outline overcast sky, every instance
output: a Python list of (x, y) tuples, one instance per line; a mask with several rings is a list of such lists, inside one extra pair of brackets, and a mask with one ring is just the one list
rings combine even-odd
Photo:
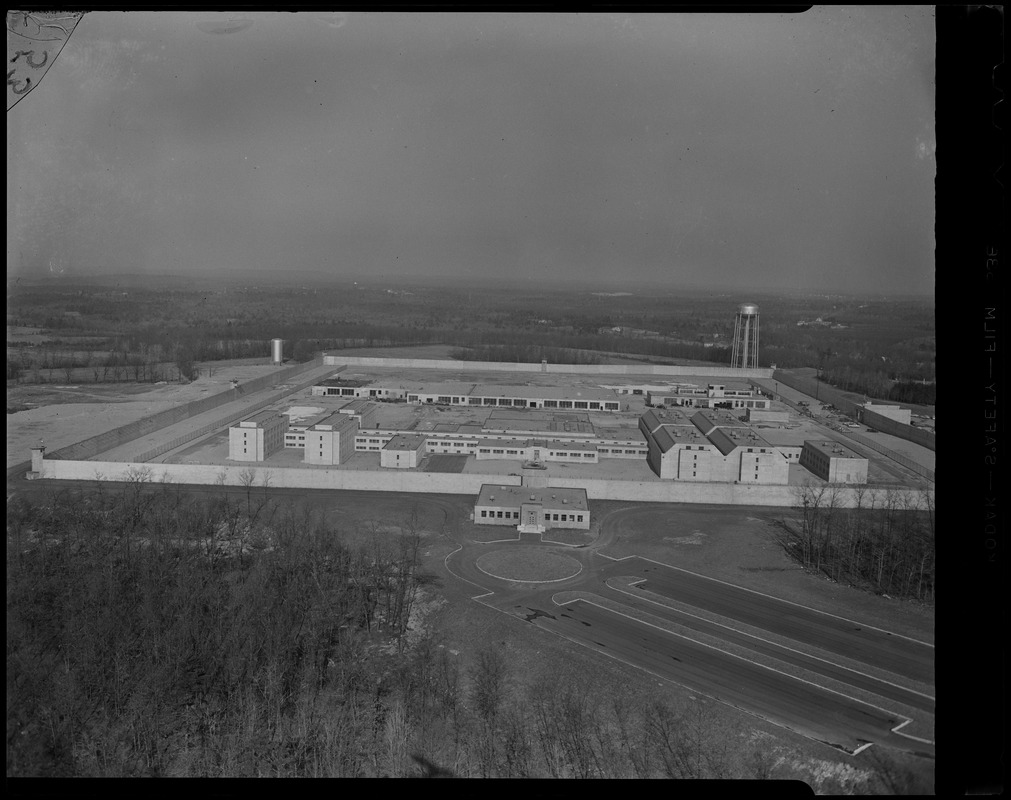
[(455, 14), (363, 13), (342, 14), (88, 13), (40, 85), (7, 113), (7, 272), (130, 272), (206, 274), (257, 270), (316, 269), (339, 275), (500, 276), (647, 281), (679, 286), (926, 293), (933, 291), (934, 20), (931, 6), (826, 7), (789, 15)]

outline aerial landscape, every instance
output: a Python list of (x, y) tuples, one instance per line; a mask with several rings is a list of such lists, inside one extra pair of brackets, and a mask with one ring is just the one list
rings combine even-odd
[(933, 7), (907, 5), (760, 14), (8, 12), (7, 409), (7, 777), (625, 778), (802, 781), (818, 794), (926, 794), (935, 790), (935, 510), (937, 347), (934, 287)]

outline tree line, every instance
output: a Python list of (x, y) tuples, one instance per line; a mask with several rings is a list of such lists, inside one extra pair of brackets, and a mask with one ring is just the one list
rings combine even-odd
[(843, 487), (834, 484), (812, 485), (808, 484), (795, 488), (799, 525), (784, 521), (780, 533), (780, 541), (786, 552), (804, 567), (821, 573), (835, 581), (848, 583), (881, 594), (933, 604), (935, 587), (935, 525), (933, 499), (928, 491), (922, 492), (923, 504), (915, 507), (909, 495), (888, 491), (880, 502), (864, 487), (851, 487), (857, 494), (857, 507), (840, 509), (838, 499)]

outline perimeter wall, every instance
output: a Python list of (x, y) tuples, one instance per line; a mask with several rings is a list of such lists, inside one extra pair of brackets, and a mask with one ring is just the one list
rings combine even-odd
[(420, 368), (462, 371), (484, 371), (615, 376), (627, 375), (636, 376), (658, 375), (671, 376), (697, 376), (735, 378), (743, 380), (749, 378), (772, 378), (773, 369), (769, 368), (734, 369), (727, 367), (699, 365), (693, 366), (649, 365), (585, 365), (471, 361), (366, 357), (345, 357), (337, 355), (323, 355), (323, 364), (393, 368)]
[[(935, 450), (935, 437), (933, 433), (913, 426), (904, 424), (867, 409), (842, 395), (839, 391), (824, 383), (779, 371), (775, 372), (773, 379), (812, 397), (817, 397), (820, 402), (833, 405), (845, 414), (864, 423), (869, 427), (926, 447), (931, 450)], [(782, 398), (777, 398), (793, 406), (794, 404)]]
[[(347, 470), (324, 468), (271, 468), (249, 465), (238, 466), (159, 464), (115, 462), (53, 460), (43, 460), (43, 471), (38, 477), (61, 480), (144, 481), (186, 484), (372, 491), (443, 494), (471, 494), (477, 497), (483, 484), (522, 486), (522, 477), (515, 475), (436, 473), (394, 470)], [(548, 477), (549, 487), (585, 489), (590, 500), (615, 500), (649, 502), (792, 507), (798, 504), (797, 487), (702, 483), (647, 482)], [(859, 490), (839, 487), (836, 500), (836, 507), (853, 507), (860, 492), (863, 506), (869, 506), (872, 496), (904, 497), (913, 508), (923, 502), (923, 493), (918, 490), (863, 488)]]
[(869, 427), (882, 432), (902, 438), (928, 448), (933, 451), (935, 450), (935, 434), (927, 430), (904, 424), (873, 411), (866, 409), (861, 409), (859, 420)]

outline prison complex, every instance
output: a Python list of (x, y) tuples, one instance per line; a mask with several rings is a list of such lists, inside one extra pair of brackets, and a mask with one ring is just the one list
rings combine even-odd
[[(527, 464), (596, 464), (605, 459), (644, 459), (658, 477), (665, 480), (783, 485), (789, 483), (789, 465), (798, 463), (827, 482), (867, 483), (867, 459), (835, 442), (792, 440), (789, 431), (760, 434), (751, 423), (786, 423), (789, 414), (769, 410), (769, 400), (748, 383), (680, 383), (558, 387), (516, 386), (458, 382), (427, 384), (419, 387), (386, 385), (337, 376), (311, 388), (312, 396), (347, 398), (346, 404), (313, 418), (291, 420), (276, 411), (261, 412), (231, 427), (229, 434), (229, 459), (241, 461), (262, 461), (283, 447), (304, 451), (303, 463), (330, 466), (345, 464), (354, 453), (378, 453), (383, 469), (416, 469), (431, 455), (467, 455), (479, 460), (512, 460)], [(377, 402), (398, 401), (414, 404), (490, 408), (483, 423), (440, 422), (428, 431), (382, 428), (377, 420)], [(620, 429), (597, 429), (580, 415), (531, 415), (529, 409), (609, 412), (620, 410), (619, 394), (644, 394), (649, 408), (639, 418), (637, 436)]]

